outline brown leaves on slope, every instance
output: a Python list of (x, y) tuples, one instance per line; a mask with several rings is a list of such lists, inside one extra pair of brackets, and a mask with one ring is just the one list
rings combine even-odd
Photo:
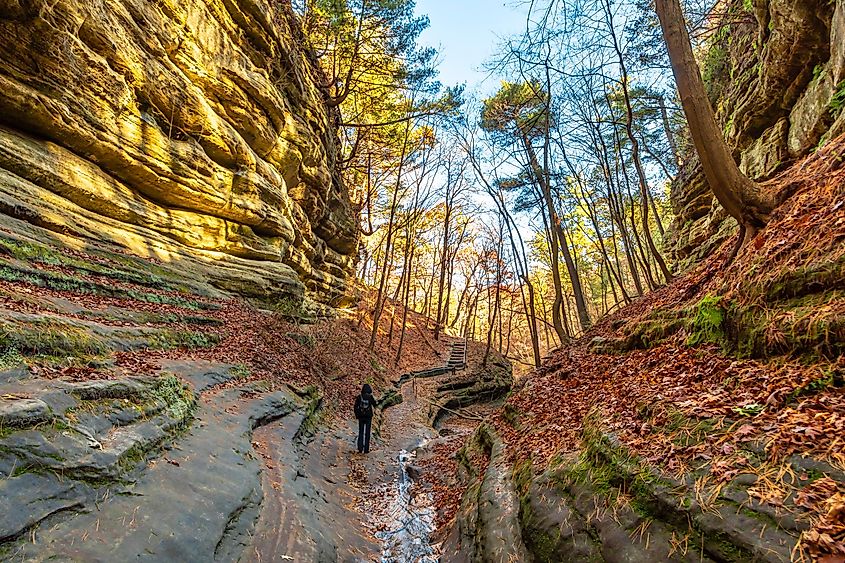
[[(665, 287), (643, 297), (600, 322), (576, 345), (554, 352), (542, 370), (533, 376), (507, 402), (494, 421), (514, 460), (531, 459), (540, 470), (558, 453), (578, 450), (585, 416), (597, 409), (605, 426), (645, 462), (662, 471), (679, 475), (694, 467), (709, 467), (709, 478), (724, 483), (740, 473), (753, 470), (743, 452), (761, 451), (764, 464), (783, 468), (793, 456), (818, 458), (845, 470), (845, 359), (828, 354), (842, 344), (845, 303), (842, 298), (845, 252), (845, 136), (772, 181), (768, 189), (794, 192), (774, 214), (768, 226), (725, 268), (732, 240), (705, 262)], [(706, 295), (716, 295), (755, 313), (765, 322), (766, 350), (777, 350), (785, 328), (791, 329), (794, 353), (817, 353), (813, 362), (786, 357), (761, 360), (729, 358), (716, 346), (686, 347), (683, 327), (656, 346), (619, 355), (590, 353), (585, 344), (595, 337), (618, 338), (621, 331), (661, 312), (668, 317), (690, 309)], [(802, 547), (813, 557), (829, 554), (844, 556), (842, 486), (819, 481), (818, 489), (798, 497), (814, 517), (814, 527), (802, 537)], [(790, 492), (761, 486), (748, 490), (761, 501), (777, 504)], [(802, 333), (813, 329), (821, 335), (815, 350), (797, 348)], [(797, 320), (795, 301), (810, 295), (805, 316)]]
[[(401, 360), (395, 364), (403, 307), (388, 300), (375, 347), (369, 351), (372, 295), (367, 292), (359, 307), (363, 316), (355, 318), (343, 313), (337, 318), (302, 324), (254, 306), (242, 299), (213, 299), (175, 290), (153, 288), (102, 276), (91, 271), (78, 271), (58, 265), (33, 261), (24, 265), (28, 268), (61, 275), (74, 283), (53, 284), (61, 289), (45, 287), (33, 276), (13, 282), (0, 280), (0, 309), (31, 315), (47, 315), (57, 320), (79, 321), (80, 330), (85, 330), (86, 323), (132, 329), (134, 349), (113, 354), (116, 369), (77, 364), (58, 365), (53, 358), (30, 360), (31, 368), (41, 376), (79, 380), (154, 373), (160, 370), (162, 360), (195, 360), (231, 364), (239, 367), (243, 377), (230, 385), (252, 380), (266, 380), (275, 388), (291, 385), (300, 389), (312, 385), (321, 388), (325, 405), (330, 412), (347, 412), (365, 380), (384, 390), (403, 372), (439, 364), (443, 344), (432, 340), (428, 331), (429, 319), (410, 311)], [(206, 336), (210, 347), (161, 348), (179, 344), (179, 338), (189, 335)], [(84, 252), (61, 249), (59, 253), (77, 258), (87, 263), (101, 263), (102, 259)], [(161, 341), (148, 348), (138, 347), (145, 333), (153, 335), (161, 330)], [(121, 289), (114, 295), (110, 295), (108, 288)]]
[(279, 315), (256, 309), (239, 299), (223, 302), (221, 310), (212, 313), (223, 325), (208, 329), (219, 336), (220, 343), (208, 349), (181, 349), (162, 351), (142, 350), (118, 355), (118, 365), (142, 371), (157, 370), (157, 359), (192, 359), (246, 366), (250, 374), (247, 379), (231, 383), (240, 385), (245, 380), (265, 380), (277, 387), (291, 385), (301, 388), (314, 384), (322, 391), (324, 404), (330, 413), (348, 414), (363, 382), (373, 383), (378, 395), (391, 386), (391, 382), (407, 370), (428, 368), (438, 360), (423, 332), (409, 329), (406, 334), (401, 362), (397, 365), (393, 362), (398, 344), (398, 333), (388, 342), (388, 335), (380, 333), (374, 351), (368, 348), (370, 335), (367, 318), (360, 327), (355, 319), (343, 316), (310, 324), (297, 324)]
[[(821, 458), (842, 470), (845, 466), (845, 389), (827, 384), (832, 374), (845, 374), (845, 361), (809, 366), (793, 361), (762, 362), (725, 359), (714, 349), (693, 349), (666, 344), (646, 351), (634, 351), (624, 356), (592, 354), (583, 348), (571, 348), (556, 355), (547, 372), (530, 379), (522, 389), (511, 397), (493, 421), (515, 461), (530, 459), (540, 471), (558, 454), (580, 449), (584, 418), (595, 409), (600, 413), (604, 428), (618, 437), (641, 460), (659, 470), (679, 476), (694, 468), (707, 467), (713, 483), (725, 483), (741, 473), (759, 473), (759, 468), (750, 465), (745, 452), (756, 449), (764, 452), (765, 466), (782, 467), (794, 456)], [(813, 529), (820, 534), (829, 527), (834, 543), (841, 533), (840, 513), (820, 504), (812, 505), (818, 525)], [(782, 506), (789, 490), (761, 486), (748, 492), (762, 501)], [(841, 500), (841, 492), (827, 498), (834, 505)], [(812, 537), (806, 536), (803, 545), (814, 546)], [(828, 541), (823, 534), (818, 541)]]
[[(845, 484), (833, 480), (826, 477), (813, 482), (796, 496), (796, 504), (822, 515), (813, 528), (804, 533), (802, 545), (807, 545), (806, 554), (823, 561), (824, 554), (845, 554)], [(837, 559), (831, 558), (827, 561), (834, 561)]]

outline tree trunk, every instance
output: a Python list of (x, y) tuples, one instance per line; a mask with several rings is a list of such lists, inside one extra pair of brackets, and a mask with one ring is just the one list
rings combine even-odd
[(434, 339), (439, 341), (443, 323), (443, 317), (442, 310), (443, 306), (444, 290), (448, 258), (448, 248), (450, 231), (451, 213), (452, 209), (448, 201), (448, 192), (445, 212), (443, 236), (439, 278), (435, 328), (434, 333)]
[(677, 145), (669, 120), (668, 114), (663, 96), (658, 96), (658, 101), (665, 135), (669, 144), (676, 171), (680, 168), (680, 164)]
[(543, 221), (547, 224), (548, 231), (550, 266), (554, 291), (554, 300), (551, 308), (553, 324), (559, 342), (564, 343), (568, 340), (562, 322), (561, 314), (563, 298), (562, 283), (559, 266), (560, 246), (561, 242), (558, 235), (559, 229), (555, 229), (556, 217), (556, 211), (545, 177), (544, 173), (541, 169), (533, 147), (526, 134), (522, 134), (522, 140), (536, 184), (540, 187), (542, 197), (546, 207), (546, 211), (543, 215)]
[[(577, 268), (572, 258), (564, 233), (563, 228), (551, 195), (551, 189), (543, 173), (533, 147), (527, 138), (523, 135), (523, 143), (529, 159), (533, 176), (539, 185), (548, 210), (551, 234), (550, 243), (563, 256), (565, 265), (571, 282), (576, 303), (576, 307), (582, 331), (587, 331), (591, 325)], [(558, 259), (554, 258), (552, 268), (553, 276), (557, 274), (555, 301), (552, 312), (554, 321), (556, 313), (558, 318), (555, 324), (555, 329), (562, 344), (568, 342), (568, 336), (564, 330), (560, 316), (563, 301), (558, 268), (555, 267)], [(552, 251), (552, 256), (556, 257), (557, 253)]]
[(403, 301), (403, 311), (400, 336), (394, 363), (397, 367), (401, 359), (406, 333), (408, 310), (410, 290), (410, 268), (412, 268), (415, 251), (415, 247), (411, 246), (410, 251), (410, 255), (408, 259), (408, 266), (409, 270), (408, 277), (408, 283), (406, 284), (405, 293)]
[(395, 217), (398, 204), (398, 196), (401, 185), (401, 180), (404, 162), (406, 156), (410, 126), (410, 120), (406, 124), (402, 149), (397, 173), (397, 177), (389, 215), (388, 226), (385, 245), (385, 260), (382, 270), (382, 277), (379, 286), (373, 316), (373, 325), (368, 349), (373, 350), (376, 344), (380, 320), (386, 296), (384, 294), (386, 288), (385, 286), (388, 275), (388, 266), (391, 261), (392, 255), (393, 230)]
[(673, 72), (692, 139), (708, 182), (715, 196), (723, 207), (741, 226), (741, 245), (753, 238), (758, 230), (765, 225), (774, 206), (774, 200), (763, 195), (758, 186), (740, 171), (716, 121), (715, 114), (706, 93), (698, 65), (694, 57), (685, 21), (679, 0), (656, 0), (655, 4), (669, 55)]
[[(612, 223), (620, 230), (623, 248), (633, 282), (638, 296), (642, 296), (644, 292), (642, 284), (632, 256), (631, 242), (625, 226), (623, 215), (624, 211), (620, 196), (615, 188), (613, 179), (611, 175), (610, 151), (599, 129), (596, 136), (600, 144), (600, 153), (604, 170), (604, 177), (607, 190), (607, 204)], [(614, 171), (618, 184), (618, 165)], [(608, 108), (612, 107), (606, 97)], [(612, 237), (615, 246), (616, 237)]]

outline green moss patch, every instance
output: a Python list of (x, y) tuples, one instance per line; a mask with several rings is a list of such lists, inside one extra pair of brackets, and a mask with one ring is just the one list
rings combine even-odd
[(170, 285), (158, 276), (142, 271), (131, 271), (126, 269), (111, 267), (95, 261), (88, 261), (62, 253), (45, 245), (25, 241), (6, 238), (0, 238), (0, 253), (9, 255), (20, 261), (70, 268), (81, 274), (89, 274), (108, 278), (128, 283), (162, 289), (170, 289)]
[(163, 294), (132, 289), (127, 289), (107, 284), (86, 280), (61, 273), (36, 269), (18, 265), (0, 260), (0, 280), (16, 283), (25, 283), (57, 291), (126, 299), (150, 303), (172, 305), (188, 309), (217, 309), (217, 306), (187, 299), (179, 295)]
[(696, 306), (694, 315), (689, 323), (689, 336), (687, 340), (687, 345), (694, 345), (704, 343), (713, 343), (722, 344), (725, 340), (725, 327), (726, 311), (722, 299), (715, 296), (705, 296)]
[(196, 406), (196, 397), (189, 387), (182, 382), (178, 377), (172, 374), (164, 374), (155, 384), (148, 393), (147, 398), (163, 402), (166, 406), (166, 412), (173, 418), (179, 420), (187, 420), (192, 417)]
[(149, 347), (159, 349), (192, 348), (212, 348), (220, 342), (220, 338), (217, 334), (196, 331), (178, 330), (163, 330), (154, 334), (149, 337)]
[(14, 325), (7, 323), (0, 323), (0, 357), (11, 359), (20, 359), (24, 356), (69, 357), (87, 357), (105, 355), (109, 350), (106, 344), (81, 328), (55, 322), (40, 322), (27, 325)]

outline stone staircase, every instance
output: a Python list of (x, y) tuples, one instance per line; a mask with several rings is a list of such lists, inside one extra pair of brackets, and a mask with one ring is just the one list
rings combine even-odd
[(456, 341), (451, 344), (449, 356), (445, 364), (425, 370), (414, 371), (403, 374), (398, 380), (394, 381), (394, 385), (399, 389), (403, 383), (416, 378), (421, 378), (434, 377), (451, 372), (453, 373), (465, 369), (467, 365), (467, 344), (465, 339)]
[(446, 366), (449, 371), (456, 371), (464, 369), (467, 364), (467, 344), (465, 339), (463, 339), (452, 343), (449, 357)]

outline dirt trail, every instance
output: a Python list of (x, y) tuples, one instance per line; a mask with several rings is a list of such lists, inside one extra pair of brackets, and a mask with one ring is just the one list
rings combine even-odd
[[(35, 378), (23, 372), (5, 370), (0, 389), (7, 396), (34, 397), (8, 402), (4, 417), (15, 417), (19, 428), (0, 434), (0, 488), (0, 493), (28, 511), (10, 512), (0, 517), (0, 538), (8, 539), (0, 553), (1, 560), (44, 560), (54, 558), (210, 561), (423, 562), (435, 560), (406, 555), (417, 546), (428, 552), (435, 519), (434, 497), (409, 479), (415, 448), (439, 435), (432, 425), (439, 385), (456, 375), (442, 364), (415, 377), (403, 377), (400, 389), (404, 401), (379, 414), (369, 455), (356, 453), (357, 422), (351, 419), (326, 424), (320, 397), (297, 390), (272, 390), (265, 382), (243, 380), (237, 366), (200, 360), (161, 360), (159, 375), (73, 383)], [(409, 514), (416, 516), (426, 511), (419, 534), (388, 536), (389, 531), (404, 528)], [(45, 413), (56, 413), (62, 420), (42, 429)], [(196, 401), (196, 410), (180, 407), (182, 401)], [(453, 359), (465, 353), (455, 347), (448, 356)], [(383, 398), (391, 389), (376, 389)], [(77, 467), (67, 482), (62, 476)]]
[[(299, 561), (425, 561), (386, 547), (388, 543), (414, 543), (405, 539), (389, 538), (391, 527), (405, 528), (410, 512), (425, 509), (431, 514), (426, 518), (433, 524), (434, 505), (431, 495), (409, 480), (400, 465), (400, 454), (407, 465), (413, 466), (413, 451), (425, 442), (436, 439), (439, 433), (431, 426), (430, 408), (438, 386), (456, 375), (452, 371), (421, 379), (406, 379), (400, 389), (404, 402), (388, 408), (377, 422), (369, 454), (359, 454), (356, 449), (357, 423), (351, 419), (334, 423), (310, 436), (287, 419), (259, 428), (253, 436), (253, 445), (264, 461), (263, 481), (264, 501), (252, 544), (244, 555), (246, 561), (294, 560)], [(384, 395), (389, 389), (376, 389), (376, 395)]]
[(284, 421), (266, 426), (253, 435), (254, 446), (264, 461), (262, 484), (265, 499), (252, 544), (243, 555), (242, 561), (371, 561), (378, 547), (373, 540), (362, 532), (358, 516), (354, 509), (357, 492), (350, 484), (353, 475), (350, 457), (353, 451), (352, 426), (328, 428), (309, 439), (299, 434), (300, 428), (292, 427)]
[[(402, 362), (388, 370), (379, 361), (397, 353), (386, 334), (371, 351), (360, 318), (323, 319), (309, 301), (288, 316), (259, 308), (240, 299), (229, 299), (211, 285), (156, 263), (93, 247), (77, 251), (0, 231), (0, 265), (8, 275), (0, 283), (0, 466), (0, 495), (13, 510), (0, 511), (0, 560), (79, 556), (86, 560), (283, 561), (380, 561), (383, 547), (377, 521), (365, 517), (397, 497), (398, 455), (435, 434), (428, 422), (429, 403), (441, 376), (423, 382), (401, 379), (405, 403), (387, 409), (368, 457), (355, 453), (356, 421), (327, 422), (354, 397), (361, 383), (435, 365), (443, 375), (451, 351), (446, 340), (430, 342), (427, 319), (411, 312)], [(377, 395), (397, 390), (380, 388)]]
[(380, 426), (381, 434), (376, 450), (365, 456), (353, 455), (352, 464), (363, 470), (364, 483), (361, 488), (362, 496), (357, 508), (363, 514), (365, 527), (381, 541), (381, 561), (393, 563), (438, 561), (439, 545), (431, 545), (436, 534), (435, 525), (436, 508), (433, 495), (417, 482), (420, 470), (416, 463), (416, 451), (440, 437), (431, 422), (435, 417), (437, 389), (443, 383), (451, 380), (466, 368), (466, 345), (464, 341), (456, 341), (451, 344), (446, 367), (452, 370), (438, 375), (413, 378), (400, 386), (404, 402), (387, 410)]
[[(426, 441), (436, 438), (438, 433), (430, 424), (429, 408), (438, 384), (454, 376), (452, 371), (423, 379), (410, 379), (401, 385), (403, 402), (384, 411), (383, 417), (376, 426), (369, 454), (358, 454), (355, 445), (358, 424), (353, 420), (338, 422), (309, 437), (285, 419), (257, 430), (253, 438), (254, 446), (264, 460), (263, 485), (265, 498), (252, 545), (243, 556), (244, 561), (268, 561), (275, 560), (359, 562), (364, 561), (417, 561), (397, 552), (384, 556), (384, 535), (396, 518), (394, 511), (402, 480), (399, 457), (402, 452), (411, 452)], [(376, 395), (383, 395), (388, 389), (376, 389)], [(412, 489), (411, 496), (424, 493)]]

